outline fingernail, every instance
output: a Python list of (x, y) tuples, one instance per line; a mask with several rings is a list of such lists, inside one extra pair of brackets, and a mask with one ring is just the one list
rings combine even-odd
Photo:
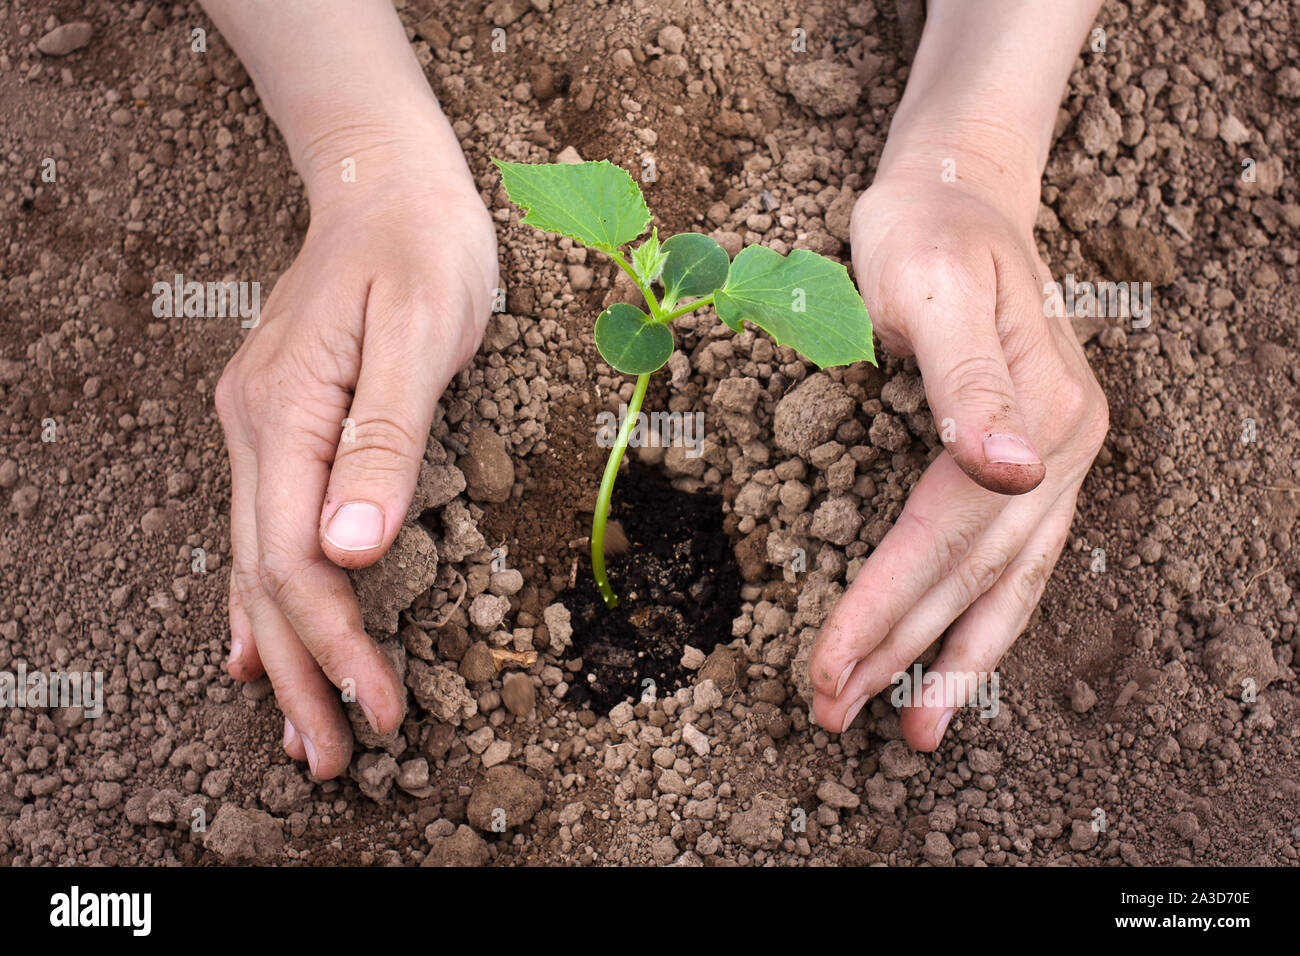
[(1014, 435), (1000, 433), (990, 435), (983, 440), (983, 448), (986, 459), (989, 463), (1002, 463), (1024, 465), (1035, 465), (1041, 463), (1041, 458), (1024, 440)]
[(869, 695), (863, 695), (855, 700), (850, 706), (846, 713), (841, 729), (841, 734), (847, 731), (867, 701)]
[(375, 548), (381, 543), (384, 529), (384, 516), (380, 508), (371, 502), (356, 501), (346, 503), (337, 510), (326, 528), (325, 536), (332, 545), (342, 551), (360, 551)]
[(935, 740), (936, 748), (942, 740), (943, 736), (954, 713), (954, 708), (949, 708), (944, 713), (938, 722)]
[(316, 776), (317, 759), (317, 755), (314, 747), (309, 738), (304, 735), (302, 739), (307, 758), (307, 761), (312, 774)]
[(285, 722), (283, 744), (285, 748), (291, 746), (297, 735), (296, 729), (286, 717)]
[(241, 637), (232, 635), (232, 640), (229, 663), (233, 665), (238, 662), (243, 652), (244, 641)]
[(376, 733), (381, 733), (376, 719), (370, 708), (362, 701), (358, 701), (359, 704), (364, 713), (369, 724)]
[(856, 666), (860, 662), (856, 658), (846, 666), (838, 678), (835, 690), (835, 697), (838, 698)]

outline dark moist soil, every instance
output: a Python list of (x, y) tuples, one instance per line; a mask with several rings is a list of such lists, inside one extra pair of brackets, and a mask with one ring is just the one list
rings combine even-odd
[(590, 704), (603, 713), (624, 699), (640, 700), (652, 680), (655, 697), (668, 695), (688, 680), (680, 659), (687, 643), (708, 654), (718, 643), (731, 640), (731, 624), (740, 607), (740, 575), (732, 557), (732, 545), (723, 528), (722, 502), (718, 496), (679, 492), (659, 470), (630, 462), (617, 479), (610, 517), (621, 525), (630, 545), (628, 552), (607, 562), (610, 581), (619, 598), (619, 607), (608, 611), (596, 588), (588, 557), (580, 568), (576, 583), (558, 598), (572, 612), (573, 659), (581, 659), (583, 667), (569, 696), (576, 705)]

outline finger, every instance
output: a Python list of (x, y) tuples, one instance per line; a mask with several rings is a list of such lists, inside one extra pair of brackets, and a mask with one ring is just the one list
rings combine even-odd
[(256, 517), (256, 461), (251, 447), (231, 428), (227, 438), (232, 470), (231, 512), (232, 560), (232, 580), (241, 613), (246, 617), (255, 646), (242, 652), (241, 661), (253, 654), (269, 676), (279, 704), (286, 717), (286, 724), (303, 729), (285, 736), (285, 749), (294, 759), (307, 761), (314, 775), (323, 780), (344, 771), (351, 756), (352, 737), (336, 693), (277, 607), (265, 596), (259, 577)]
[(320, 547), (331, 560), (344, 567), (364, 567), (374, 562), (390, 547), (402, 525), (417, 480), (437, 400), (455, 369), (438, 360), (438, 343), (426, 341), (424, 330), (433, 327), (420, 308), (407, 299), (394, 303), (368, 306), (360, 375), (336, 451), (320, 516)]
[[(1064, 494), (991, 590), (975, 602), (950, 628), (940, 652), (928, 670), (942, 676), (941, 687), (974, 689), (981, 685), (989, 688), (995, 668), (1027, 624), (1036, 607), (1065, 542), (1075, 510), (1076, 492)], [(955, 708), (968, 703), (958, 695), (952, 699), (900, 709), (904, 737), (916, 750), (929, 751), (938, 747)]]
[(972, 479), (989, 490), (1006, 495), (1026, 493), (1039, 485), (1047, 473), (1042, 458), (1031, 442), (993, 315), (980, 322), (963, 321), (960, 331), (953, 321), (937, 313), (924, 315), (909, 326), (913, 348), (936, 425), (949, 453)]
[(931, 646), (957, 618), (999, 580), (1014, 558), (1020, 554), (1052, 505), (1037, 493), (1013, 499), (982, 533), (950, 573), (944, 576), (899, 620), (882, 642), (857, 664), (837, 697), (815, 695), (814, 708), (821, 727), (847, 728), (867, 701), (887, 687)]
[(302, 740), (287, 716), (284, 721), (284, 730), (282, 743), (287, 753), (296, 761), (307, 761), (307, 753)]
[[(260, 579), (265, 592), (283, 614), (294, 632), (334, 686), (354, 694), (372, 727), (381, 735), (395, 730), (403, 715), (405, 690), (386, 658), (364, 630), (360, 611), (346, 573), (327, 559), (319, 546), (318, 527), (320, 508), (328, 479), (328, 456), (333, 450), (320, 435), (324, 418), (312, 419), (310, 409), (328, 408), (328, 399), (312, 401), (309, 395), (306, 403), (280, 403), (280, 410), (290, 409), (259, 432), (257, 498), (256, 504)], [(293, 720), (300, 731), (308, 733), (303, 723)], [(264, 651), (262, 657), (270, 671), (271, 663)]]
[(851, 585), (830, 613), (817, 638), (810, 661), (812, 682), (817, 695), (837, 698), (856, 665), (883, 640), (905, 613), (964, 557), (979, 534), (1011, 499), (991, 494), (968, 480), (950, 456), (941, 455), (931, 464), (913, 490), (896, 523), (861, 568)]
[(314, 776), (320, 779), (330, 779), (345, 771), (351, 758), (353, 740), (350, 726), (343, 711), (339, 696), (284, 616), (265, 594), (254, 603), (252, 613), (259, 651), (286, 719), (285, 750), (295, 759), (306, 760)]
[(231, 636), (231, 649), (228, 664), (228, 669), (232, 677), (241, 681), (252, 681), (261, 677), (265, 672), (258, 653), (251, 623), (240, 599), (235, 576), (231, 573), (228, 605)]

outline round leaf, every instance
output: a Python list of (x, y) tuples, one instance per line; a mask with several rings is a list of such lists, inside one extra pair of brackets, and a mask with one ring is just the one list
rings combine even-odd
[(674, 303), (682, 297), (706, 296), (727, 283), (730, 261), (725, 250), (712, 238), (698, 233), (682, 233), (671, 237), (663, 243), (662, 250), (667, 256), (661, 276), (666, 299)]
[(639, 375), (655, 371), (666, 363), (673, 352), (674, 344), (672, 333), (666, 325), (655, 322), (639, 309), (624, 303), (616, 303), (601, 313), (595, 323), (594, 336), (598, 351), (607, 363), (620, 372)]

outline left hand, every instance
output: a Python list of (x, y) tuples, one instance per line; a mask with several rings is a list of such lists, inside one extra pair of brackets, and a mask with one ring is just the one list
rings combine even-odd
[[(939, 432), (949, 418), (954, 438), (918, 481), (894, 527), (866, 561), (822, 628), (810, 659), (816, 722), (832, 731), (846, 730), (869, 699), (887, 687), (942, 635), (943, 648), (928, 670), (946, 675), (988, 675), (1025, 627), (1066, 539), (1080, 486), (1107, 432), (1107, 404), (1067, 318), (1045, 316), (1044, 288), (1051, 278), (1022, 214), (1026, 196), (1002, 197), (966, 183), (940, 183), (938, 176), (896, 171), (881, 175), (855, 206), (852, 228), (855, 271), (882, 344), (897, 355), (915, 355)], [(916, 750), (934, 750), (962, 698), (902, 709), (903, 735)]]

